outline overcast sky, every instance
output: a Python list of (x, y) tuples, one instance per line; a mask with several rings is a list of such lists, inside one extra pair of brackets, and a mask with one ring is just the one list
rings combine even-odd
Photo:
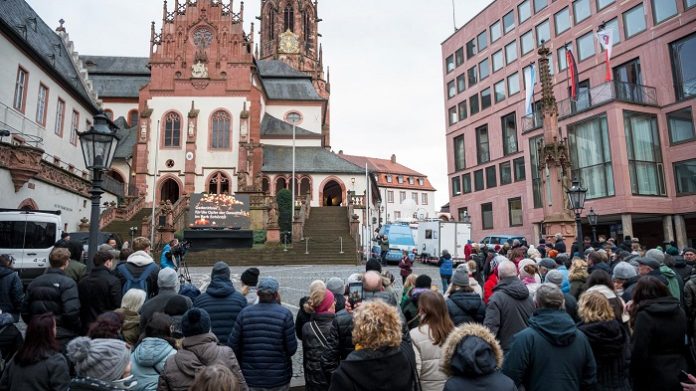
[[(331, 144), (334, 151), (342, 150), (346, 153), (389, 159), (392, 153), (396, 154), (397, 161), (428, 176), (436, 189), (436, 210), (448, 200), (447, 170), (445, 153), (445, 113), (443, 97), (441, 52), (440, 43), (453, 33), (452, 0), (321, 0), (319, 4), (320, 30), (324, 53), (324, 64), (330, 66), (331, 84)], [(66, 19), (65, 27), (80, 54), (122, 56), (148, 56), (151, 21), (155, 21), (157, 30), (162, 26), (162, 0), (74, 0), (58, 2), (54, 0), (27, 0), (50, 27), (57, 27), (59, 18)], [(456, 22), (460, 27), (494, 0), (456, 0)], [(258, 20), (260, 0), (246, 0), (245, 5), (245, 28), (247, 32), (251, 22), (256, 22), (255, 31), (259, 31)], [(239, 1), (234, 1), (234, 9), (238, 11)], [(170, 11), (175, 1), (169, 1)]]

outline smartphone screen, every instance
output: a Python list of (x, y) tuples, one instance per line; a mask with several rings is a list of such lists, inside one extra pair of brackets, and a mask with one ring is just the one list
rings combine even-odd
[(349, 284), (348, 299), (352, 306), (362, 301), (363, 295), (363, 289), (362, 282), (354, 282)]

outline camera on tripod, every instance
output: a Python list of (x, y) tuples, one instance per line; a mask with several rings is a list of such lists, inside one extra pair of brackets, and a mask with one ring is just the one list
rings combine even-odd
[(179, 257), (183, 257), (185, 256), (187, 251), (191, 248), (191, 242), (189, 241), (181, 241), (177, 246), (173, 247), (170, 251), (173, 257), (174, 256)]

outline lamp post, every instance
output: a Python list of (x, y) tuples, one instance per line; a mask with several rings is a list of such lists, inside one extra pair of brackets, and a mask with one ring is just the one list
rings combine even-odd
[(89, 241), (87, 265), (89, 271), (92, 268), (94, 255), (97, 249), (98, 242), (100, 211), (100, 200), (103, 193), (102, 184), (102, 178), (103, 172), (107, 171), (111, 164), (116, 147), (118, 143), (114, 124), (109, 120), (107, 116), (100, 112), (93, 119), (94, 125), (84, 132), (77, 134), (80, 140), (82, 152), (86, 168), (92, 172), (91, 207)]
[(593, 245), (597, 242), (596, 227), (596, 226), (598, 222), (598, 218), (599, 216), (594, 212), (593, 208), (590, 208), (590, 210), (587, 216), (587, 217), (592, 229), (592, 235)]
[(295, 219), (295, 192), (296, 182), (295, 173), (295, 169), (296, 161), (295, 163), (296, 131), (296, 125), (301, 119), (300, 113), (295, 112), (291, 112), (286, 116), (286, 120), (292, 124), (292, 167), (291, 188), (292, 218), (293, 223)]
[(581, 219), (580, 215), (584, 207), (587, 189), (581, 187), (580, 183), (577, 177), (574, 177), (571, 188), (567, 189), (566, 192), (568, 196), (571, 208), (575, 214), (576, 227), (577, 235), (576, 240), (578, 251), (582, 251), (582, 246), (583, 240)]

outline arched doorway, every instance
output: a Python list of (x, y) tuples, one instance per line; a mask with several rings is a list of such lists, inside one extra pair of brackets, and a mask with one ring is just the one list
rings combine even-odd
[(342, 188), (340, 184), (334, 180), (330, 180), (325, 184), (323, 189), (322, 206), (340, 206), (343, 202), (343, 193)]
[(176, 180), (171, 178), (167, 178), (161, 185), (160, 196), (160, 201), (165, 201), (169, 200), (172, 204), (176, 202), (179, 198), (180, 194), (180, 189), (179, 185)]
[(275, 184), (275, 188), (276, 196), (280, 190), (284, 189), (287, 187), (287, 183), (285, 178), (283, 177), (278, 177), (276, 180)]

